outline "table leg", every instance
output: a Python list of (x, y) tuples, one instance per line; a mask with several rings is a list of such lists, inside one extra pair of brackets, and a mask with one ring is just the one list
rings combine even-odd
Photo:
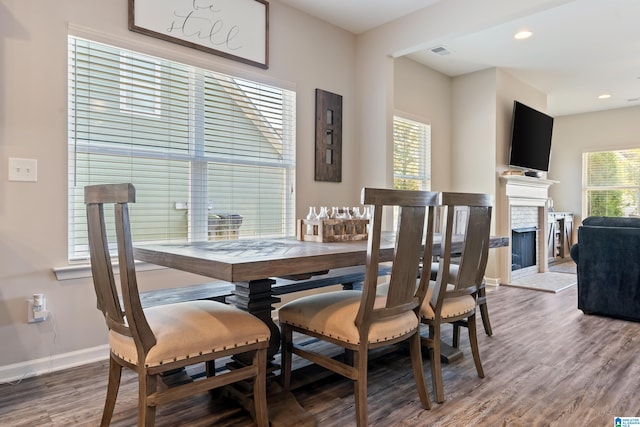
[(273, 360), (274, 355), (278, 352), (280, 344), (280, 330), (273, 320), (272, 315), (273, 304), (280, 302), (280, 298), (273, 296), (272, 286), (276, 281), (272, 279), (261, 279), (247, 282), (234, 282), (235, 288), (232, 296), (226, 298), (226, 302), (252, 314), (262, 320), (269, 328), (271, 332), (271, 337), (268, 352), (268, 360)]

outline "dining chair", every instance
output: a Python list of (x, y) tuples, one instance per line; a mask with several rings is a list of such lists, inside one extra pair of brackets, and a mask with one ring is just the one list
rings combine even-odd
[[(355, 290), (344, 290), (312, 295), (291, 301), (280, 308), (278, 316), (282, 331), (281, 364), (281, 380), (284, 388), (289, 390), (291, 381), (292, 353), (354, 381), (354, 394), (357, 426), (365, 426), (368, 422), (367, 389), (367, 363), (369, 350), (408, 341), (414, 377), (423, 409), (430, 409), (430, 403), (424, 377), (421, 353), (419, 310), (428, 288), (428, 276), (416, 286), (416, 279), (421, 258), (430, 259), (432, 252), (434, 224), (433, 219), (439, 193), (431, 192), (364, 188), (362, 192), (362, 203), (373, 207), (368, 239), (365, 277), (361, 291)], [(384, 206), (398, 206), (398, 213), (395, 245), (387, 295), (378, 295), (377, 291), (383, 212)], [(346, 358), (341, 360), (295, 345), (292, 339), (293, 331), (344, 347)]]
[[(422, 322), (427, 325), (429, 330), (428, 337), (422, 337), (423, 345), (429, 348), (433, 385), (436, 402), (441, 403), (445, 400), (440, 358), (441, 344), (441, 328), (444, 323), (452, 323), (456, 329), (463, 325), (468, 328), (469, 340), (475, 366), (479, 377), (484, 377), (478, 346), (475, 316), (479, 289), (483, 283), (488, 256), (492, 207), (492, 197), (484, 194), (460, 193), (445, 192), (440, 195), (444, 218), (441, 239), (442, 248), (435, 281), (432, 281), (420, 311)], [(451, 255), (454, 236), (458, 239), (461, 235), (453, 235), (454, 210), (460, 206), (466, 206), (468, 210), (462, 234), (463, 242), (458, 265), (452, 269), (457, 273), (452, 275)]]
[[(478, 288), (477, 305), (480, 310), (481, 318), (486, 335), (492, 336), (493, 333), (489, 316), (486, 294), (486, 283), (484, 279)], [(454, 208), (453, 227), (453, 234), (464, 234), (467, 220), (466, 216), (469, 208), (465, 206), (457, 206)], [(451, 278), (458, 274), (457, 258), (454, 262), (452, 258), (450, 266), (450, 284), (456, 279)], [(439, 268), (439, 262), (431, 262), (431, 280), (435, 281)], [(454, 338), (453, 347), (459, 347), (459, 327), (454, 327)], [(441, 218), (441, 213), (439, 210), (436, 214), (436, 228), (441, 227), (439, 221)]]
[[(477, 305), (480, 311), (482, 321), (484, 329), (486, 335), (491, 336), (493, 335), (492, 327), (489, 316), (486, 294), (486, 283), (483, 277), (482, 283), (478, 286), (477, 301)], [(453, 283), (455, 281), (455, 277), (458, 273), (458, 265), (452, 263), (450, 266), (450, 276), (449, 283)], [(435, 281), (439, 270), (439, 262), (432, 262), (431, 267), (431, 280)], [(459, 328), (456, 324), (454, 328), (453, 347), (459, 347)]]
[[(153, 426), (155, 421), (156, 406), (175, 400), (240, 381), (253, 381), (253, 405), (252, 414), (257, 425), (268, 427), (266, 393), (266, 360), (270, 334), (269, 328), (260, 320), (248, 313), (223, 303), (206, 300), (184, 302), (142, 309), (134, 263), (128, 204), (135, 202), (135, 187), (131, 184), (106, 184), (85, 187), (85, 193), (91, 266), (98, 309), (102, 311), (107, 324), (110, 355), (107, 393), (101, 423), (102, 427), (109, 425), (115, 406), (123, 366), (138, 373), (138, 426)], [(205, 362), (206, 374), (204, 378), (169, 387), (162, 383), (161, 374)], [(244, 353), (250, 363), (238, 368), (220, 373), (215, 373), (215, 359)], [(117, 257), (122, 304), (118, 292), (110, 252), (110, 239), (117, 249)], [(106, 224), (105, 205), (114, 206), (115, 233)]]

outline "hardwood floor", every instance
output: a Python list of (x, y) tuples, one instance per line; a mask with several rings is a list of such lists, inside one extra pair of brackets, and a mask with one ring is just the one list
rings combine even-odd
[[(378, 426), (602, 426), (613, 425), (614, 416), (640, 417), (640, 324), (595, 316), (585, 316), (576, 307), (576, 286), (556, 294), (502, 287), (487, 294), (494, 336), (487, 337), (478, 321), (479, 342), (486, 378), (477, 378), (465, 333), (462, 340), (465, 356), (459, 361), (443, 366), (446, 401), (442, 404), (432, 403), (432, 410), (421, 410), (408, 356), (402, 349), (371, 361), (369, 375), (369, 407), (371, 424)], [(25, 380), (20, 385), (0, 385), (0, 426), (94, 426), (99, 424), (106, 390), (107, 362), (102, 362)], [(233, 402), (204, 395), (158, 408), (157, 426), (252, 426), (249, 416)], [(312, 385), (297, 389), (294, 393), (299, 403), (316, 416), (319, 426), (346, 426), (355, 424), (352, 382), (333, 376)], [(112, 422), (112, 426), (132, 426), (136, 421), (137, 387), (134, 375), (125, 371)], [(429, 390), (432, 395), (429, 361), (424, 359)]]

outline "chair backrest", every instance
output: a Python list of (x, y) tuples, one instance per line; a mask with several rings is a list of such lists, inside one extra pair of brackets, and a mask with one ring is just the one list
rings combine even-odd
[[(489, 250), (492, 207), (493, 200), (491, 196), (484, 194), (443, 192), (441, 196), (441, 202), (443, 213), (443, 220), (441, 234), (441, 252), (436, 283), (430, 302), (433, 307), (441, 306), (445, 298), (472, 294), (476, 298), (477, 290), (484, 277)], [(462, 234), (453, 233), (456, 213), (463, 207), (466, 212), (465, 222), (462, 226), (458, 223), (456, 227)], [(459, 257), (459, 264), (457, 270), (457, 275), (449, 276), (451, 256)], [(454, 244), (462, 244), (461, 249), (454, 251)], [(447, 291), (447, 284), (454, 285), (454, 289)]]
[[(431, 259), (433, 241), (435, 208), (438, 204), (438, 192), (364, 188), (362, 192), (362, 203), (373, 207), (370, 223), (365, 278), (363, 289), (363, 298), (356, 321), (360, 328), (361, 335), (366, 336), (370, 324), (378, 319), (399, 314), (409, 310), (418, 310), (428, 290), (428, 277), (420, 281), (420, 285), (416, 288), (421, 259)], [(395, 246), (388, 291), (385, 307), (374, 307), (376, 296), (383, 216), (383, 206), (395, 206), (399, 208), (396, 227)]]
[[(155, 345), (156, 340), (148, 324), (141, 306), (134, 263), (128, 208), (128, 203), (135, 203), (135, 187), (131, 184), (117, 184), (94, 185), (85, 187), (85, 201), (87, 216), (91, 266), (98, 307), (103, 313), (109, 329), (133, 338), (140, 356), (147, 353), (149, 349)], [(105, 205), (113, 205), (120, 282), (124, 311), (121, 306), (112, 265), (104, 209)]]

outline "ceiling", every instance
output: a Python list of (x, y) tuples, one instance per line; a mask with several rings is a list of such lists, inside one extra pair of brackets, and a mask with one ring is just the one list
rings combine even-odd
[[(547, 113), (555, 116), (635, 106), (640, 106), (640, 0), (574, 0), (559, 6), (480, 31), (440, 42), (428, 49), (411, 53), (408, 57), (442, 73), (453, 77), (488, 68), (499, 67), (548, 95)], [(356, 34), (362, 33), (444, 0), (279, 0), (282, 2)], [(534, 34), (529, 39), (517, 41), (512, 36), (521, 29), (529, 29)], [(443, 46), (449, 53), (445, 55), (434, 54), (430, 49)], [(610, 94), (610, 99), (598, 99), (602, 94)]]

